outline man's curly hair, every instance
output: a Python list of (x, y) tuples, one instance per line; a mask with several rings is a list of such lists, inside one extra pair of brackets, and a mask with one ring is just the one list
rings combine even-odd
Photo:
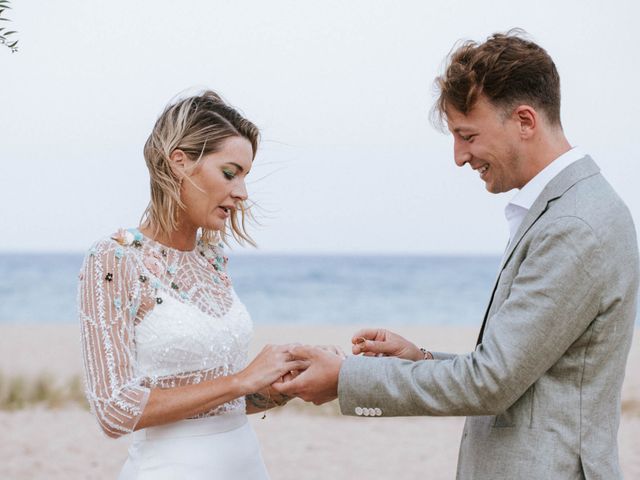
[(556, 66), (546, 51), (538, 45), (523, 38), (525, 31), (518, 29), (513, 29), (506, 33), (495, 33), (482, 44), (467, 40), (450, 53), (444, 74), (435, 79), (435, 86), (439, 96), (433, 110), (433, 119), (436, 124), (444, 126), (448, 109), (453, 108), (465, 115), (469, 113), (481, 95), (485, 97), (495, 106), (503, 110), (505, 115), (509, 115), (514, 107), (521, 104), (527, 104), (543, 112), (550, 124), (560, 126), (560, 81)]

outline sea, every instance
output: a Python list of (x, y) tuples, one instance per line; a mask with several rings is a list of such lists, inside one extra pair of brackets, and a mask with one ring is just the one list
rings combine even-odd
[[(434, 256), (372, 255), (313, 255), (235, 254), (230, 257), (228, 269), (237, 293), (248, 309), (256, 326), (275, 324), (304, 325), (365, 325), (374, 327), (392, 327), (396, 325), (480, 325), (492, 290), (500, 260), (499, 256)], [(77, 323), (76, 298), (78, 276), (84, 254), (2, 253), (0, 257), (0, 324)]]

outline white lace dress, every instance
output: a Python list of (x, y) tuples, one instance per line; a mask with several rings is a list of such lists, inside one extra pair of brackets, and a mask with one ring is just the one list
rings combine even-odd
[[(87, 254), (80, 276), (78, 299), (87, 385), (87, 394), (92, 410), (105, 433), (113, 438), (133, 432), (142, 414), (152, 389), (194, 384), (237, 372), (245, 367), (252, 326), (249, 315), (237, 296), (226, 273), (227, 260), (222, 251), (222, 245), (209, 245), (199, 241), (194, 250), (185, 252), (166, 247), (144, 236), (136, 229), (129, 229), (96, 243)], [(244, 398), (238, 398), (192, 419), (134, 431), (129, 457), (121, 474), (120, 479), (240, 479), (268, 479), (255, 436), (246, 419)]]

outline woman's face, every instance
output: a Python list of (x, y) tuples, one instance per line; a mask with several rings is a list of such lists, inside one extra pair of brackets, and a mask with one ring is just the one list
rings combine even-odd
[(248, 198), (245, 182), (245, 178), (252, 166), (253, 154), (251, 143), (243, 137), (235, 136), (224, 140), (217, 152), (203, 156), (198, 165), (194, 168), (194, 162), (186, 158), (183, 152), (177, 150), (172, 157), (176, 154), (181, 154), (185, 157), (174, 162), (181, 165), (185, 175), (182, 182), (181, 191), (181, 199), (185, 207), (184, 212), (180, 219), (181, 227), (191, 229), (200, 227), (211, 230), (221, 230), (232, 213), (237, 208), (238, 203)]

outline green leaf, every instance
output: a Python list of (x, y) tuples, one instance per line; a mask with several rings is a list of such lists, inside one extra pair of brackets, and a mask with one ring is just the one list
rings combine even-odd
[(17, 33), (17, 31), (8, 31), (10, 32), (6, 32), (5, 31), (4, 36), (7, 36)]
[(17, 45), (18, 41), (14, 41), (13, 43), (9, 44), (8, 45), (9, 48), (13, 48)]
[(10, 19), (4, 18), (0, 18), (0, 21), (10, 21)]

